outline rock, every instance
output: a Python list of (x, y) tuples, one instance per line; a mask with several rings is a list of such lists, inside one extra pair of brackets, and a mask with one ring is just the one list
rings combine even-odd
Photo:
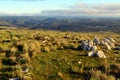
[(108, 39), (112, 42), (115, 43), (116, 42), (113, 38), (109, 37), (106, 39)]
[(111, 47), (106, 41), (105, 45), (108, 50), (111, 50)]
[(50, 40), (50, 37), (49, 36), (45, 36), (44, 39), (46, 40)]
[(94, 41), (93, 41), (95, 45), (99, 45), (100, 43), (100, 41), (98, 37), (96, 35), (94, 38)]
[(93, 44), (94, 44), (92, 40), (89, 40), (88, 43), (89, 46), (93, 46)]
[(83, 62), (79, 61), (78, 60), (78, 64), (81, 64)]
[(110, 48), (115, 48), (115, 45), (112, 41), (111, 43), (107, 43), (112, 47)]
[(23, 67), (22, 70), (23, 73), (27, 73), (29, 70), (27, 67)]
[(105, 45), (105, 41), (103, 40), (101, 40), (100, 44), (103, 45)]
[(86, 51), (88, 48), (88, 43), (86, 41), (82, 41), (82, 42), (81, 46), (84, 51)]
[(93, 46), (92, 49), (92, 51), (97, 51), (97, 47), (95, 46)]
[(95, 51), (91, 51), (88, 53), (88, 56), (92, 57), (90, 56), (95, 56), (96, 51), (95, 53)]
[(97, 51), (96, 56), (98, 56), (100, 58), (106, 58), (106, 57), (103, 51), (101, 50), (99, 51)]
[(93, 45), (93, 41), (91, 40), (85, 40), (87, 41), (82, 41), (82, 42), (81, 46), (84, 51), (90, 51), (92, 49)]
[(49, 41), (45, 40), (41, 42), (44, 44), (45, 43), (49, 43), (47, 42)]
[(8, 80), (20, 80), (17, 78), (11, 78)]

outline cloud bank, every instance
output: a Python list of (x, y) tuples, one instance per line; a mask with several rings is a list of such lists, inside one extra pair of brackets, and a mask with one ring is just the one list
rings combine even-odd
[[(4, 16), (8, 15), (6, 16), (38, 16), (42, 15), (46, 16), (44, 15), (51, 16), (81, 16), (85, 17), (83, 16), (88, 17), (120, 17), (120, 3), (114, 4), (116, 3), (110, 4), (96, 4), (90, 5), (82, 3), (78, 3), (72, 6), (69, 6), (65, 8), (62, 9), (52, 10), (47, 9), (49, 10), (44, 10), (38, 13), (33, 13), (35, 12), (31, 13), (14, 13), (10, 12), (12, 13), (8, 12), (10, 13), (4, 12), (0, 12), (0, 15)], [(18, 1), (46, 1), (44, 0), (15, 0)]]
[(97, 16), (101, 17), (104, 16), (108, 17), (117, 16), (115, 17), (120, 16), (120, 4), (102, 4), (90, 5), (79, 3), (77, 4), (73, 5), (75, 6), (70, 6), (66, 9), (56, 10), (45, 10), (40, 13), (43, 15), (51, 15), (55, 16), (53, 15), (62, 16), (60, 15), (67, 16)]

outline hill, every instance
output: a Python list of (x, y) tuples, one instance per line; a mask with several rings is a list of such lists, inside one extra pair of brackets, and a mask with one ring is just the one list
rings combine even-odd
[(88, 32), (106, 31), (119, 32), (120, 32), (120, 24), (119, 26), (120, 19), (118, 18), (87, 18), (71, 17), (50, 17), (38, 16), (30, 17), (23, 16), (19, 17), (0, 17), (0, 25), (3, 26), (12, 26), (20, 28), (21, 27), (32, 29), (44, 29), (51, 30), (66, 31)]
[(0, 80), (7, 80), (12, 78), (22, 80), (99, 80), (111, 80), (120, 79), (120, 52), (119, 50), (111, 49), (113, 50), (108, 50), (102, 46), (98, 48), (103, 50), (107, 58), (91, 57), (90, 57), (86, 55), (86, 51), (81, 50), (80, 46), (83, 40), (93, 40), (94, 36), (98, 36), (100, 39), (104, 39), (104, 38), (109, 36), (116, 40), (117, 42), (116, 46), (120, 46), (120, 34), (111, 32), (82, 32), (62, 32), (58, 31), (42, 30), (36, 30), (18, 29), (8, 30), (10, 29), (2, 30), (4, 29), (0, 30)]

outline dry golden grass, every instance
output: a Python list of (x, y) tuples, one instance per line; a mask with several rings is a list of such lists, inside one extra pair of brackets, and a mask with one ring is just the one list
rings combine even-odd
[[(14, 30), (1, 30), (0, 33), (0, 79), (7, 80), (12, 77), (17, 77), (21, 80), (99, 80), (97, 79), (104, 80), (112, 80), (119, 79), (120, 77), (117, 75), (120, 75), (120, 64), (119, 66), (120, 60), (120, 51), (118, 50), (109, 50), (111, 51), (104, 50), (105, 54), (107, 57), (106, 59), (102, 59), (95, 57), (89, 57), (85, 55), (85, 52), (80, 50), (79, 47), (81, 43), (82, 40), (93, 40), (94, 36), (98, 36), (101, 40), (102, 39), (109, 36), (116, 40), (117, 41), (116, 45), (118, 46), (120, 42), (120, 34), (109, 32), (93, 32), (87, 33), (67, 32), (52, 31), (34, 30), (25, 30), (21, 29), (17, 30), (18, 29)], [(29, 69), (29, 74), (20, 72), (22, 71), (22, 67), (27, 65)], [(103, 47), (99, 45), (99, 49), (103, 49)], [(10, 71), (9, 70), (13, 69), (16, 68), (16, 70)], [(79, 63), (77, 62), (81, 62), (81, 64)], [(5, 70), (4, 72), (2, 71)]]

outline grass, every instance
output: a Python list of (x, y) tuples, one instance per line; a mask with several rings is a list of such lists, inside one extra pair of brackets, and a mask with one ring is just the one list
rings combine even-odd
[[(90, 57), (86, 56), (86, 52), (81, 50), (80, 49), (80, 45), (82, 40), (91, 39), (93, 40), (94, 36), (98, 36), (101, 39), (110, 36), (118, 42), (117, 46), (118, 45), (120, 45), (120, 34), (109, 32), (84, 33), (68, 32), (51, 31), (35, 30), (27, 30), (21, 29), (17, 30), (0, 30), (0, 80), (7, 80), (10, 78), (18, 77), (21, 80), (97, 80), (95, 79), (103, 80), (111, 80), (120, 79), (119, 74), (120, 76), (120, 51), (118, 50), (109, 50), (111, 51), (104, 50), (105, 54), (107, 57), (106, 59), (102, 59), (97, 57)], [(28, 73), (23, 73), (22, 71), (22, 67), (24, 67), (25, 65), (29, 69)]]

